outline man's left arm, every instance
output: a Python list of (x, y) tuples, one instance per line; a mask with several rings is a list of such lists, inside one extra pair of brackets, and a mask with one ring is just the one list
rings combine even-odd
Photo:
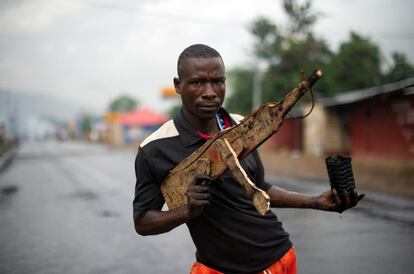
[(340, 213), (344, 211), (357, 205), (360, 200), (366, 195), (363, 194), (359, 195), (355, 189), (353, 195), (349, 195), (348, 193), (345, 193), (342, 202), (336, 190), (334, 189), (328, 190), (317, 196), (306, 195), (298, 193), (285, 190), (276, 186), (272, 186), (266, 191), (270, 198), (270, 203), (271, 207), (299, 208), (307, 208), (323, 210), (328, 211), (338, 212)]

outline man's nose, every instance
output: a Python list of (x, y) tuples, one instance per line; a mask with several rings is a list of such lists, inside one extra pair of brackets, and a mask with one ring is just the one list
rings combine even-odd
[(217, 96), (214, 86), (215, 85), (211, 82), (206, 82), (205, 87), (203, 92), (202, 97), (207, 98), (213, 98)]

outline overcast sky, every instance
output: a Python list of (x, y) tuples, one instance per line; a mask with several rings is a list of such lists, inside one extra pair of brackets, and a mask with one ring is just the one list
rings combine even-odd
[[(286, 24), (286, 18), (282, 12), (280, 0), (213, 0), (207, 1), (179, 0), (0, 0), (0, 89), (5, 89), (35, 93), (52, 94), (90, 105), (95, 109), (104, 109), (110, 100), (120, 94), (130, 94), (136, 97), (142, 105), (165, 111), (170, 103), (161, 98), (159, 89), (172, 84), (172, 79), (176, 74), (176, 60), (180, 52), (187, 46), (194, 43), (205, 43), (217, 49), (221, 53), (227, 68), (252, 63), (251, 49), (253, 39), (247, 30), (248, 24), (259, 15), (267, 16), (280, 25)], [(414, 64), (414, 23), (412, 18), (414, 1), (406, 0), (314, 0), (314, 8), (324, 14), (315, 27), (314, 34), (327, 40), (335, 51), (341, 41), (348, 39), (350, 29), (369, 37), (381, 46), (386, 60), (390, 61), (389, 53), (396, 50), (405, 53)]]

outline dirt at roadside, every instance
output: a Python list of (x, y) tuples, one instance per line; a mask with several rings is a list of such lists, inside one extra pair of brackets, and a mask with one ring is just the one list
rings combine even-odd
[[(414, 161), (381, 160), (375, 159), (363, 159), (353, 157), (352, 162), (354, 175), (358, 188), (361, 192), (365, 189), (384, 193), (397, 195), (414, 198)], [(312, 157), (294, 153), (267, 151), (260, 148), (260, 154), (266, 171), (275, 174), (309, 179), (328, 180), (328, 176), (325, 164), (324, 158), (320, 157)]]

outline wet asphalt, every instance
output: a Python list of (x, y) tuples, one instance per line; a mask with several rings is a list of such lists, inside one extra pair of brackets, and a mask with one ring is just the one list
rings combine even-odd
[[(133, 166), (135, 151), (128, 149), (113, 149), (105, 146), (80, 143), (47, 141), (49, 142), (26, 143), (21, 146), (17, 155), (9, 166), (0, 173), (0, 273), (37, 273), (41, 274), (56, 273), (116, 273), (188, 273), (194, 258), (194, 248), (187, 229), (184, 225), (164, 235), (141, 237), (134, 232), (132, 217), (132, 202), (135, 182)], [(381, 274), (414, 273), (414, 260), (410, 258), (414, 251), (414, 200), (370, 192), (358, 207), (341, 214), (299, 209), (274, 209), (290, 234), (297, 253), (299, 273), (354, 273), (376, 273)], [(311, 194), (318, 194), (328, 186), (327, 182), (307, 181), (268, 175), (267, 181), (290, 190)]]

